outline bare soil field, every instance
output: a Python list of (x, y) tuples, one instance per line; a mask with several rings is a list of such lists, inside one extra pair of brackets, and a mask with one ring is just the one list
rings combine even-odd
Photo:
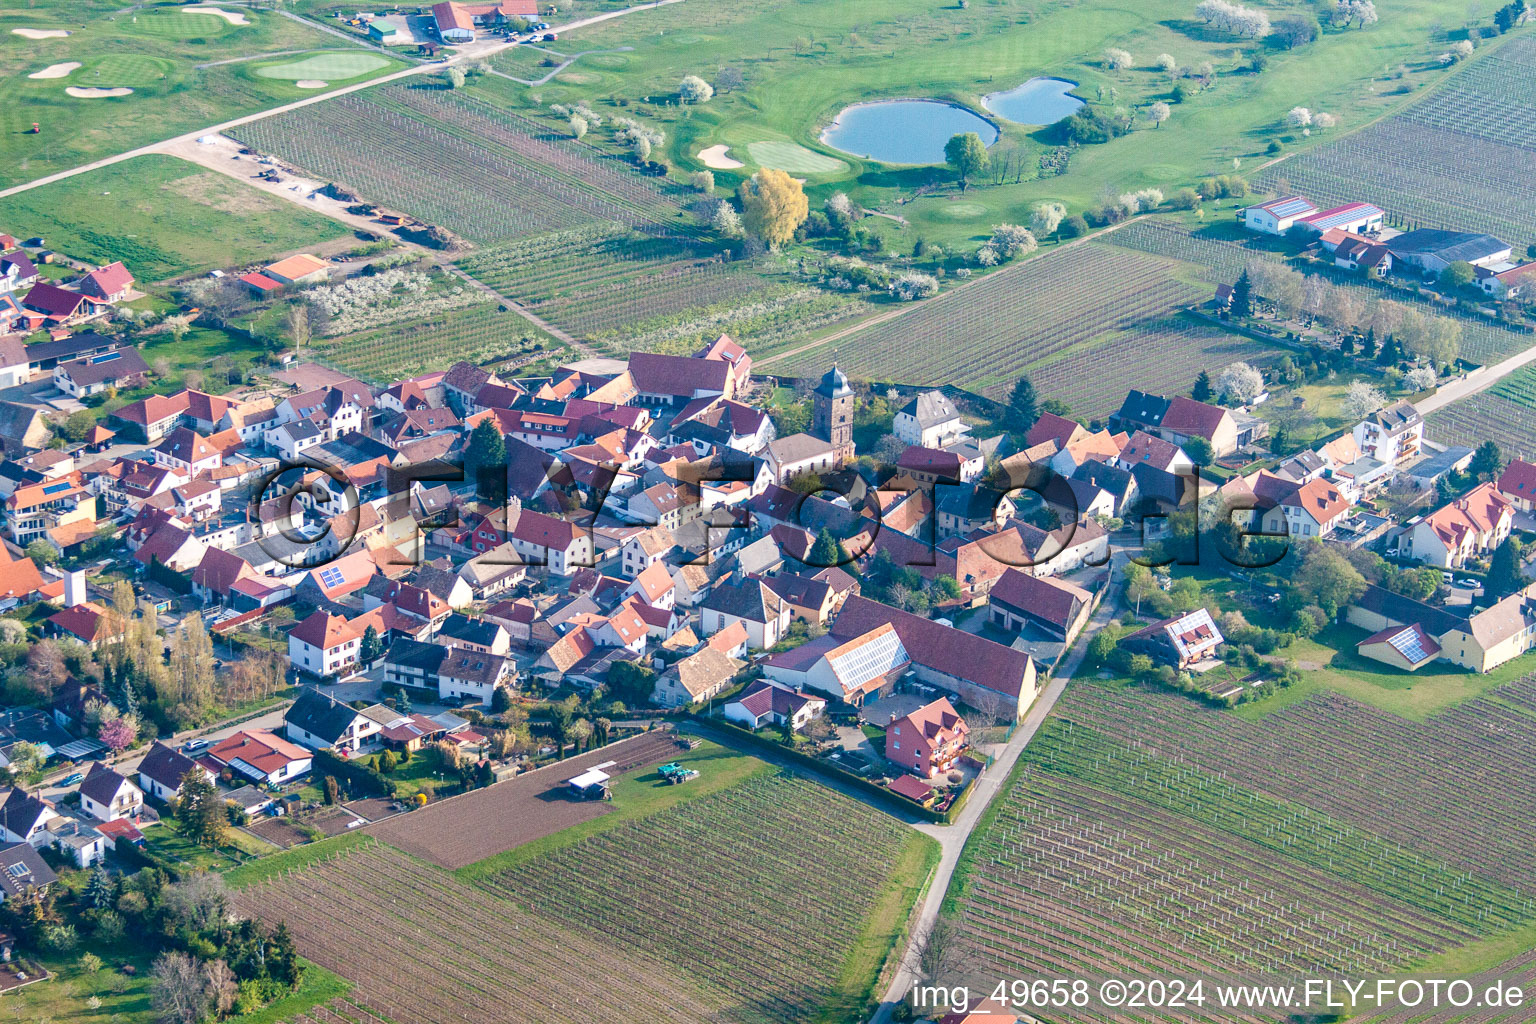
[(645, 734), (403, 815), (399, 815), (370, 828), (372, 835), (413, 855), (449, 869), (457, 869), (606, 813), (610, 809), (601, 802), (583, 802), (566, 795), (566, 781), (601, 762), (616, 761), (610, 775), (673, 758), (679, 752), (671, 732)]

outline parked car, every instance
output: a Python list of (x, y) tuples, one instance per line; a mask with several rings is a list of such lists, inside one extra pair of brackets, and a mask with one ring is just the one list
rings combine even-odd
[(60, 780), (60, 785), (65, 787), (77, 785), (84, 781), (85, 777), (83, 773), (76, 772), (69, 775)]
[(1441, 574), (1445, 584), (1449, 585), (1453, 584), (1454, 580), (1453, 574), (1449, 572), (1442, 572)]
[(1456, 581), (1456, 586), (1468, 589), (1479, 589), (1483, 586), (1481, 582), (1470, 578), (1464, 578)]
[(189, 753), (202, 750), (208, 747), (211, 743), (206, 739), (196, 739), (186, 742), (183, 746), (183, 751)]

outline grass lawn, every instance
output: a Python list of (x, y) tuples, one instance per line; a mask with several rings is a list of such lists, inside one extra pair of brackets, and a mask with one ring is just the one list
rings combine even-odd
[(351, 831), (331, 838), (298, 846), (262, 857), (224, 871), (224, 878), (229, 887), (238, 889), (260, 882), (290, 869), (300, 869), (314, 863), (345, 852), (355, 846), (376, 841), (365, 832)]
[(1418, 976), (1450, 978), (1467, 977), (1487, 970), (1536, 948), (1536, 922), (1429, 957), (1412, 967)]
[[(153, 1021), (150, 1000), (150, 971), (156, 955), (149, 944), (130, 939), (113, 947), (104, 948), (85, 941), (75, 953), (65, 957), (34, 958), (53, 975), (51, 979), (5, 994), (6, 1013), (16, 1021)], [(272, 1024), (293, 1019), (311, 1007), (347, 994), (352, 984), (318, 965), (305, 961), (307, 969), (297, 990), (255, 1012), (225, 1019), (227, 1024)], [(98, 972), (87, 972), (79, 966), (79, 956), (90, 951), (102, 958), (104, 965)], [(87, 1003), (93, 997), (101, 1000), (100, 1008), (92, 1010)], [(123, 966), (133, 967), (133, 975), (122, 973)]]
[[(154, 955), (145, 944), (129, 939), (114, 947), (100, 948), (84, 942), (77, 952), (63, 957), (36, 957), (23, 953), (23, 959), (38, 961), (54, 976), (50, 979), (7, 993), (3, 999), (7, 1017), (19, 1021), (102, 1021), (117, 1020), (150, 1021), (149, 974)], [(79, 967), (79, 955), (88, 951), (95, 952), (105, 964), (94, 974)], [(93, 997), (101, 1000), (100, 1009), (91, 1009), (87, 1003)], [(135, 971), (131, 976), (120, 971), (125, 965)]]
[(165, 820), (161, 824), (144, 830), (146, 848), (178, 864), (210, 870), (222, 870), (241, 863), (243, 859), (258, 858), (273, 852), (274, 847), (236, 829), (227, 830), (226, 844), (216, 850), (197, 845), (186, 838), (173, 820)]
[(497, 874), (630, 820), (655, 814), (683, 802), (734, 787), (755, 776), (776, 771), (771, 765), (754, 757), (743, 755), (709, 741), (703, 741), (697, 749), (680, 753), (676, 760), (699, 771), (700, 777), (679, 786), (662, 781), (654, 767), (644, 768), (615, 779), (611, 787), (613, 798), (611, 811), (597, 818), (578, 824), (467, 866), (454, 872), (464, 882), (474, 882)]
[(59, 181), (0, 200), (0, 221), (18, 236), (42, 235), (52, 247), (77, 258), (103, 263), (120, 260), (144, 283), (204, 270), (269, 259), (343, 236), (345, 230), (332, 220), (227, 177), (170, 156), (148, 155)]
[(915, 832), (903, 846), (879, 900), (865, 921), (864, 928), (850, 951), (838, 978), (834, 1000), (816, 1019), (827, 1023), (865, 1018), (871, 1001), (876, 997), (875, 984), (882, 979), (886, 962), (906, 935), (911, 911), (919, 896), (926, 888), (943, 852), (936, 840)]
[[(0, 6), (0, 189), (308, 95), (289, 79), (258, 76), (254, 62), (217, 63), (284, 51), (312, 51), (339, 43), (316, 27), (264, 10), (240, 7), (248, 25), (231, 25), (221, 17), (169, 7), (129, 7), (106, 0), (36, 0)], [(107, 99), (70, 97), (64, 90), (70, 87), (132, 87), (132, 95)], [(13, 34), (16, 28), (68, 30), (70, 36), (32, 40)], [(59, 63), (81, 64), (61, 78), (35, 79), (29, 76)], [(378, 63), (368, 75), (402, 68), (403, 62), (366, 54)], [(13, 233), (43, 233), (11, 222), (6, 228)], [(30, 133), (33, 122), (41, 126), (39, 134)]]
[(343, 51), (320, 53), (280, 63), (255, 66), (254, 73), (260, 78), (290, 80), (323, 80), (335, 83), (342, 82), (389, 66), (389, 60), (373, 53)]
[[(1446, 73), (1430, 65), (1449, 42), (1430, 33), (1432, 24), (1451, 21), (1432, 0), (1409, 0), (1368, 30), (1328, 31), (1317, 42), (1294, 50), (1217, 36), (1192, 17), (1193, 4), (1133, 5), (1100, 0), (1044, 6), (1027, 0), (925, 6), (891, 0), (850, 0), (836, 5), (784, 0), (745, 5), (706, 1), (644, 12), (562, 34), (560, 46), (570, 51), (629, 46), (621, 60), (579, 59), (581, 74), (531, 88), (488, 78), (472, 87), (527, 106), (587, 100), (599, 112), (657, 123), (668, 133), (664, 156), (680, 176), (703, 167), (698, 151), (724, 143), (745, 168), (714, 173), (727, 188), (765, 162), (782, 166), (786, 155), (823, 157), (816, 168), (802, 162), (814, 206), (839, 189), (864, 205), (899, 212), (911, 222), (908, 228), (876, 224), (882, 232), (971, 245), (996, 222), (1024, 220), (1032, 203), (1043, 199), (1064, 200), (1074, 211), (1101, 201), (1104, 193), (1147, 187), (1169, 190), (1209, 174), (1253, 171), (1271, 140), (1282, 138), (1287, 149), (1316, 145), (1339, 131), (1302, 136), (1280, 126), (1284, 113), (1296, 104), (1337, 114), (1343, 131), (1397, 108)], [(1046, 131), (996, 119), (1002, 135), (992, 150), (995, 159), (1010, 154), (1026, 181), (997, 185), (988, 176), (964, 193), (962, 210), (948, 211), (947, 200), (960, 198), (944, 168), (882, 166), (822, 145), (818, 133), (846, 104), (881, 97), (944, 98), (982, 113), (981, 97), (1042, 74), (1079, 82), (1076, 94), (1105, 111), (1116, 105), (1138, 111), (1170, 96), (1172, 81), (1153, 62), (1164, 51), (1185, 68), (1210, 60), (1216, 73), (1209, 88), (1180, 104), (1157, 131), (1144, 121), (1127, 137), (1075, 151), (1067, 175), (1037, 178), (1038, 157), (1052, 146)], [(723, 65), (740, 70), (746, 84), (693, 107), (675, 104), (677, 84), (685, 74), (713, 75)], [(1100, 56), (1108, 46), (1125, 48), (1135, 57), (1132, 69), (1109, 71)], [(892, 201), (937, 182), (939, 189), (921, 202), (896, 207)], [(1255, 51), (1269, 60), (1260, 75), (1247, 70)]]
[(1303, 670), (1303, 682), (1259, 701), (1237, 706), (1232, 713), (1252, 721), (1304, 699), (1321, 689), (1329, 689), (1409, 719), (1422, 722), (1433, 714), (1536, 670), (1536, 654), (1527, 653), (1483, 675), (1438, 662), (1411, 674), (1356, 655), (1355, 644), (1368, 635), (1365, 630), (1346, 624), (1333, 624), (1310, 640), (1298, 640), (1277, 654), (1296, 660)]

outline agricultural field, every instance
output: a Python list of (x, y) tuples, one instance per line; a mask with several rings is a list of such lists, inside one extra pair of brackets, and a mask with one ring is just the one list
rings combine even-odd
[(499, 358), (511, 362), (510, 369), (560, 352), (565, 347), (513, 312), (503, 312), (496, 303), (479, 296), (466, 305), (351, 334), (330, 338), (317, 338), (311, 343), (316, 355), (340, 369), (370, 381), (385, 382), (449, 366), (460, 359), (483, 364)]
[[(247, 60), (267, 53), (320, 51), (338, 42), (317, 28), (270, 11), (241, 6), (226, 16), (174, 7), (129, 7), (100, 0), (66, 4), (63, 0), (37, 0), (28, 4), (0, 4), (0, 189), (308, 95), (294, 80), (261, 76), (262, 62)], [(366, 72), (355, 72), (352, 80), (405, 67), (400, 61), (376, 56), (378, 63)], [(69, 95), (66, 89), (132, 89), (131, 93), (106, 98)], [(16, 34), (15, 29), (68, 32), (68, 35), (32, 39)], [(34, 122), (41, 126), (38, 134), (29, 133)]]
[(1514, 371), (1489, 389), (1461, 399), (1431, 413), (1427, 419), (1426, 434), (1436, 441), (1475, 447), (1485, 440), (1495, 440), (1506, 457), (1536, 458), (1536, 367), (1528, 365)]
[[(507, 782), (394, 818), (361, 833), (275, 855), (232, 872), (237, 910), (271, 923), (286, 921), (304, 955), (352, 983), (350, 1002), (381, 1018), (446, 1024), (464, 1020), (606, 1024), (615, 1020), (773, 1022), (843, 1021), (862, 1011), (914, 898), (938, 855), (933, 841), (879, 812), (759, 761), (707, 744), (680, 757), (705, 773), (685, 787), (668, 786), (645, 770), (617, 779), (612, 805), (569, 804), (564, 794), (539, 799)], [(483, 854), (490, 859), (450, 873), (438, 864)], [(522, 802), (490, 806), (475, 798), (508, 793)], [(589, 812), (584, 822), (557, 818), (561, 807)], [(555, 771), (561, 781), (583, 765), (580, 758)], [(417, 848), (437, 865), (397, 849), (393, 842)], [(632, 742), (627, 765), (654, 736)], [(476, 834), (498, 820), (490, 845)], [(795, 985), (781, 981), (793, 968)]]
[(76, 258), (102, 264), (120, 259), (140, 281), (150, 282), (202, 271), (271, 259), (348, 237), (346, 229), (332, 220), (223, 175), (170, 156), (148, 154), (0, 199), (0, 224), (19, 237), (43, 236), (49, 245)]
[(572, 802), (563, 795), (564, 780), (602, 761), (617, 761), (610, 774), (617, 775), (676, 757), (679, 751), (671, 733), (652, 733), (567, 761), (545, 771), (529, 773), (390, 820), (372, 829), (372, 834), (414, 855), (449, 869), (464, 868), (531, 841), (610, 812), (614, 805), (601, 802)]
[(560, 921), (523, 912), (510, 902), (454, 880), (452, 875), (382, 844), (365, 841), (332, 856), (246, 887), (233, 900), (236, 911), (269, 923), (286, 922), (304, 956), (353, 983), (350, 1002), (383, 1019), (428, 1024), (461, 1024), (466, 1018), (496, 1024), (598, 1024), (629, 1018), (681, 1024), (713, 1019), (732, 1003), (729, 997), (652, 958), (587, 938)]
[[(980, 976), (1104, 974), (1119, 977), (1182, 971), (1191, 976), (1373, 974), (1531, 925), (1536, 906), (1515, 879), (1473, 872), (1421, 841), (1375, 830), (1359, 820), (1360, 804), (1322, 807), (1286, 791), (1298, 775), (1326, 788), (1335, 776), (1288, 762), (1278, 748), (1312, 738), (1281, 728), (1267, 761), (1190, 742), (1205, 718), (1229, 727), (1233, 717), (1184, 703), (1183, 714), (1198, 721), (1179, 730), (1158, 714), (1154, 728), (1139, 727), (1134, 711), (1149, 694), (1135, 693), (1121, 706), (1071, 700), (1031, 743), (1009, 790), (961, 860), (961, 885), (950, 894), (966, 960)], [(1408, 793), (1425, 778), (1398, 766), (1379, 742), (1368, 761), (1351, 750), (1349, 772), (1401, 773), (1401, 791)], [(1303, 757), (1323, 750), (1305, 742)]]
[(1206, 225), (1168, 217), (1145, 217), (1102, 236), (1102, 240), (1108, 244), (1180, 260), (1201, 267), (1200, 276), (1213, 284), (1232, 284), (1248, 265), (1257, 259), (1284, 259), (1284, 252), (1276, 252), (1277, 245), (1266, 237), (1245, 230), (1233, 222), (1220, 222)]
[(589, 338), (605, 350), (620, 354), (635, 350), (690, 352), (704, 339), (728, 332), (756, 353), (771, 350), (775, 345), (868, 312), (867, 303), (792, 282), (767, 260), (730, 262), (718, 249), (692, 236), (650, 234), (611, 224), (541, 235), (475, 251), (458, 263), (467, 273), (567, 332)]
[(1536, 242), (1536, 186), (1526, 172), (1536, 154), (1536, 96), (1530, 84), (1536, 72), (1536, 39), (1517, 37), (1490, 47), (1427, 97), (1395, 115), (1313, 151), (1272, 166), (1259, 183), (1274, 190), (1300, 190), (1319, 202), (1340, 202), (1373, 197), (1399, 219), (1417, 226), (1489, 232), (1513, 244), (1519, 252)]
[(350, 188), (367, 199), (406, 212), (479, 243), (592, 224), (619, 221), (629, 226), (681, 223), (682, 214), (657, 185), (615, 160), (572, 140), (555, 140), (537, 123), (432, 83), (384, 87), (264, 119), (229, 132), (245, 144)]
[[(867, 937), (868, 920), (882, 902), (904, 914), (921, 879), (926, 839), (884, 814), (787, 773), (758, 775), (732, 790), (689, 801), (661, 813), (623, 823), (554, 850), (505, 873), (484, 878), (481, 886), (527, 911), (564, 921), (612, 949), (626, 949), (686, 967), (690, 973), (742, 999), (730, 1018), (736, 1022), (846, 1020), (864, 1005), (890, 937)], [(651, 904), (656, 914), (636, 913)], [(899, 865), (907, 877), (892, 876)]]
[(1525, 839), (1536, 820), (1536, 792), (1526, 785), (1536, 756), (1527, 740), (1536, 718), (1505, 699), (1504, 694), (1529, 694), (1529, 681), (1512, 681), (1418, 723), (1333, 693), (1320, 693), (1251, 722), (1229, 713), (1195, 707), (1186, 699), (1158, 693), (1085, 686), (1068, 692), (1061, 713), (1121, 744), (1137, 744), (1183, 758), (1190, 768), (1213, 777), (1224, 772), (1232, 785), (1264, 791), (1274, 798), (1305, 806), (1463, 872), (1524, 891), (1536, 870), (1536, 852)]
[[(1205, 297), (1208, 286), (1189, 283), (1192, 268), (1182, 262), (1096, 242), (1064, 248), (943, 294), (908, 312), (858, 331), (836, 342), (838, 363), (852, 375), (875, 381), (920, 385), (954, 384), (1000, 399), (1020, 374), (1030, 374), (1043, 396), (1065, 399), (1078, 416), (1099, 417), (1115, 410), (1128, 387), (1186, 389), (1202, 369), (1214, 371), (1238, 359), (1258, 359), (1267, 351), (1261, 344), (1173, 316), (1176, 309)], [(772, 372), (803, 376), (819, 373), (830, 352), (814, 347), (769, 364)]]

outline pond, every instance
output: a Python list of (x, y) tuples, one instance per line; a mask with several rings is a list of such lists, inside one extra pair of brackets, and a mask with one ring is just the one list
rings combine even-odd
[(959, 106), (936, 100), (892, 100), (856, 104), (845, 108), (821, 136), (822, 142), (842, 151), (885, 163), (906, 164), (938, 164), (944, 162), (944, 145), (955, 134), (974, 131), (988, 147), (995, 142), (1000, 132), (991, 122)]
[(1035, 77), (1010, 90), (989, 94), (983, 98), (983, 105), (990, 111), (1016, 123), (1028, 125), (1049, 125), (1073, 114), (1084, 105), (1084, 101), (1068, 94), (1078, 84), (1061, 78)]

